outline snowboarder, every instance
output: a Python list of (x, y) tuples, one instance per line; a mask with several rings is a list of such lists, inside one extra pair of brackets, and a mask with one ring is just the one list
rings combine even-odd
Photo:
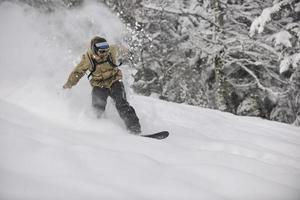
[(97, 36), (92, 39), (90, 43), (90, 47), (88, 51), (82, 57), (80, 62), (71, 73), (67, 81), (63, 86), (64, 89), (69, 89), (73, 86), (77, 84), (80, 78), (84, 76), (87, 70), (91, 71), (87, 78), (91, 77), (90, 82), (92, 89), (92, 105), (96, 112), (98, 118), (100, 118), (105, 110), (106, 105), (108, 96), (109, 96), (114, 100), (116, 108), (120, 116), (124, 121), (127, 128), (131, 133), (137, 134), (141, 134), (141, 129), (139, 121), (134, 109), (128, 102), (126, 99), (126, 95), (122, 81), (122, 73), (121, 71), (116, 63), (116, 59), (121, 50), (121, 48), (116, 45), (109, 45), (106, 39)]

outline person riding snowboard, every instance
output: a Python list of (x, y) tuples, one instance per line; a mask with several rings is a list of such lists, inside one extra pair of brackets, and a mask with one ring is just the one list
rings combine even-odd
[(69, 89), (73, 86), (77, 84), (80, 79), (84, 76), (86, 71), (89, 69), (90, 73), (87, 78), (91, 77), (90, 82), (91, 87), (92, 85), (92, 105), (96, 112), (97, 117), (101, 117), (105, 109), (107, 102), (108, 95), (114, 100), (116, 108), (120, 116), (123, 120), (128, 130), (132, 133), (137, 134), (141, 134), (141, 128), (139, 120), (133, 107), (127, 102), (124, 86), (122, 82), (122, 73), (116, 64), (116, 59), (121, 50), (117, 45), (109, 45), (105, 38), (96, 36), (91, 40), (90, 44), (90, 48), (82, 57), (80, 62), (71, 73), (67, 81), (63, 86), (64, 89)]

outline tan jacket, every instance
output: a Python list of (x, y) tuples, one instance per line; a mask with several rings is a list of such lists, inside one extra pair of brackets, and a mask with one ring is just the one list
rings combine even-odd
[[(91, 86), (93, 87), (97, 86), (100, 87), (111, 88), (112, 84), (122, 79), (122, 74), (121, 70), (116, 67), (111, 66), (108, 62), (102, 63), (104, 64), (96, 64), (98, 62), (100, 62), (105, 60), (107, 59), (99, 59), (99, 57), (93, 53), (91, 49), (89, 49), (88, 52), (83, 55), (81, 60), (79, 63), (71, 73), (65, 85), (69, 88), (77, 84), (79, 80), (83, 77), (85, 73), (89, 70), (88, 75), (92, 70), (92, 65), (88, 57), (89, 55), (90, 59), (93, 59), (97, 61), (95, 62), (94, 62), (96, 65), (96, 70), (92, 73), (90, 81)], [(114, 63), (116, 63), (116, 59), (119, 53), (119, 49), (118, 46), (114, 45), (110, 45), (110, 49), (109, 52), (111, 56), (113, 64)]]

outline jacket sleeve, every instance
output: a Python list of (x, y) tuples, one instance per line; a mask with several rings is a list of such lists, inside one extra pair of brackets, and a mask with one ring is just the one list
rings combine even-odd
[(66, 84), (71, 87), (77, 84), (78, 82), (89, 68), (90, 66), (90, 62), (88, 57), (87, 54), (84, 54), (82, 57), (81, 61), (78, 63), (74, 70), (70, 74)]

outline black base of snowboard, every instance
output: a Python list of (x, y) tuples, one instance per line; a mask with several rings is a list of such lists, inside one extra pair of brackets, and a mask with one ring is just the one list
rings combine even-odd
[(160, 131), (162, 132), (153, 133), (155, 134), (140, 135), (140, 136), (152, 138), (157, 139), (164, 139), (168, 137), (169, 136), (169, 132), (167, 131)]

